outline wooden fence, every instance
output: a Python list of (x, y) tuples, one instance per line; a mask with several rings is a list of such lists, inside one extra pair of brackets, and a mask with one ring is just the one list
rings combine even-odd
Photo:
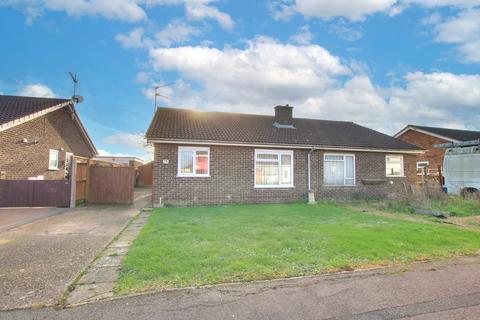
[(133, 203), (134, 195), (135, 167), (109, 167), (92, 165), (90, 168), (88, 203), (111, 204), (128, 204)]
[(70, 207), (71, 184), (69, 180), (0, 180), (0, 207)]
[(151, 187), (153, 183), (153, 161), (138, 167), (138, 169), (137, 186), (142, 187)]
[(102, 161), (98, 161), (80, 157), (75, 157), (76, 170), (72, 170), (75, 172), (75, 201), (78, 205), (79, 203), (118, 204), (126, 204), (133, 203), (135, 178), (135, 168), (120, 164)]

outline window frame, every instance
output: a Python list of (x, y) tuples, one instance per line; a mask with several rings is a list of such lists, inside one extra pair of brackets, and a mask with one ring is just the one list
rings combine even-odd
[(420, 167), (417, 165), (422, 164), (426, 164), (427, 170), (426, 174), (427, 176), (430, 175), (429, 161), (423, 160), (425, 161), (417, 161), (416, 164), (416, 169), (417, 173), (415, 173), (419, 176), (423, 176), (423, 173), (419, 173), (418, 170), (421, 169), (426, 168), (424, 167)]
[[(177, 177), (210, 177), (210, 148), (208, 147), (185, 146), (184, 146), (179, 146), (177, 150)], [(192, 151), (195, 153), (193, 159), (193, 171), (195, 172), (189, 173), (182, 173), (181, 170), (181, 155), (182, 151)], [(194, 171), (196, 171), (196, 164), (197, 160), (196, 153), (198, 151), (206, 151), (207, 153), (207, 173), (205, 174), (198, 174)]]
[[(330, 187), (355, 187), (357, 186), (356, 173), (356, 159), (355, 154), (343, 153), (324, 153), (323, 158), (323, 186)], [(327, 155), (328, 156), (343, 156), (344, 168), (344, 184), (342, 185), (325, 184), (325, 162), (328, 161), (333, 161), (331, 160), (326, 160)], [(346, 179), (347, 181), (346, 174), (345, 156), (349, 156), (353, 157), (353, 183), (354, 184), (350, 185), (345, 184)], [(350, 179), (352, 178), (347, 178)]]
[[(53, 149), (49, 149), (48, 167), (48, 170), (59, 170), (59, 165), (60, 159), (59, 154), (59, 150)], [(55, 167), (50, 165), (51, 163), (52, 156), (52, 152), (56, 154), (56, 165)]]
[[(403, 155), (393, 154), (387, 154), (385, 157), (385, 171), (386, 177), (394, 177), (392, 178), (399, 177), (405, 177), (404, 160), (404, 159)], [(392, 175), (387, 172), (387, 165), (388, 157), (399, 157), (401, 160), (401, 171), (399, 175)]]
[[(254, 156), (254, 188), (261, 189), (283, 189), (294, 188), (294, 150), (285, 150), (263, 149), (255, 149)], [(257, 156), (259, 154), (274, 154), (278, 156), (278, 163), (279, 169), (281, 166), (281, 155), (289, 155), (291, 158), (290, 168), (291, 172), (291, 184), (265, 185), (261, 185), (257, 184), (256, 180)], [(281, 181), (281, 177), (279, 174), (279, 181)], [(261, 159), (259, 160), (265, 161), (265, 159)], [(276, 161), (271, 161), (274, 162)]]

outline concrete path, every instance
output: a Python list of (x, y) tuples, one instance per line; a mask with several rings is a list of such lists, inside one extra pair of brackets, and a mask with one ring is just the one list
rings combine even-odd
[(100, 319), (111, 320), (134, 319), (138, 320), (147, 319), (276, 319), (340, 319), (375, 320), (384, 319), (441, 320), (480, 319), (480, 256), (447, 261), (419, 264), (407, 267), (345, 273), (325, 276), (247, 284), (217, 286), (209, 288), (179, 290), (124, 298), (84, 305), (79, 307), (57, 310), (50, 308), (39, 310), (19, 310), (0, 313), (1, 320), (26, 319)]
[(149, 200), (145, 197), (131, 206), (104, 206), (84, 207), (71, 210), (64, 214), (55, 216), (24, 226), (0, 233), (0, 309), (47, 305), (55, 304), (69, 285), (77, 276), (113, 238), (125, 225)]

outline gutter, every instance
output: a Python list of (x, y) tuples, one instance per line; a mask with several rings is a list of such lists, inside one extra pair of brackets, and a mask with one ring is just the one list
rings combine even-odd
[(316, 203), (315, 198), (315, 194), (311, 187), (311, 154), (317, 149), (314, 147), (312, 147), (309, 151), (307, 155), (307, 168), (308, 188), (308, 203), (310, 204), (314, 204)]

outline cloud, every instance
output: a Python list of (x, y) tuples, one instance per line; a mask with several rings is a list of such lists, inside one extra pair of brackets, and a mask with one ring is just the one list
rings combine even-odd
[(52, 90), (48, 86), (41, 84), (32, 84), (30, 85), (26, 85), (21, 88), (18, 92), (18, 95), (23, 96), (38, 97), (42, 97), (51, 98), (56, 96)]
[(191, 1), (186, 3), (186, 7), (187, 15), (190, 19), (197, 20), (212, 19), (216, 21), (225, 29), (229, 30), (233, 29), (235, 24), (232, 18), (227, 14), (219, 10), (215, 7), (209, 6), (203, 3), (195, 1)]
[(313, 38), (313, 34), (311, 33), (309, 28), (308, 25), (306, 25), (299, 28), (298, 33), (295, 34), (290, 37), (290, 41), (302, 45), (306, 45), (310, 44)]
[(61, 11), (71, 16), (77, 17), (84, 16), (100, 16), (108, 19), (112, 19), (130, 22), (134, 22), (142, 20), (148, 16), (140, 5), (137, 0), (70, 0), (66, 1), (62, 0), (3, 0), (0, 5), (21, 6), (26, 7), (27, 17), (27, 23), (32, 22), (35, 17), (39, 16), (41, 10)]
[(440, 42), (459, 45), (458, 50), (460, 52), (462, 61), (467, 63), (472, 62), (476, 63), (480, 62), (480, 9), (469, 9), (461, 12), (455, 17), (442, 21), (434, 21), (435, 41)]
[(334, 23), (331, 24), (328, 29), (330, 33), (337, 35), (340, 38), (344, 40), (353, 42), (354, 41), (358, 40), (363, 37), (363, 32), (357, 29), (348, 26), (346, 22), (342, 19), (340, 19)]
[(287, 21), (291, 19), (296, 13), (296, 10), (292, 0), (279, 0), (277, 1), (272, 1), (268, 3), (268, 9), (270, 12), (270, 14), (274, 20), (281, 21)]
[(391, 8), (398, 0), (358, 0), (354, 1), (348, 0), (339, 0), (335, 1), (327, 0), (296, 0), (296, 10), (305, 16), (310, 17), (318, 17), (324, 19), (330, 19), (336, 17), (344, 17), (352, 21), (359, 21), (364, 20), (366, 16), (380, 12), (384, 12)]
[[(102, 139), (102, 143), (109, 146), (109, 149), (113, 148), (123, 150), (128, 150), (128, 154), (122, 153), (122, 155), (133, 155), (140, 156), (145, 159), (151, 159), (153, 155), (153, 151), (152, 146), (146, 144), (145, 134), (141, 133), (118, 132), (113, 134)], [(105, 155), (113, 155), (104, 149), (100, 149)], [(115, 153), (114, 155), (119, 155), (119, 153)]]
[(173, 44), (182, 43), (186, 42), (190, 40), (192, 36), (196, 36), (200, 34), (200, 30), (199, 29), (186, 24), (185, 22), (178, 20), (174, 20), (167, 25), (164, 29), (155, 33), (155, 43), (160, 45), (169, 47)]
[[(369, 67), (357, 66), (355, 62), (348, 63), (318, 45), (297, 45), (281, 43), (271, 38), (257, 37), (241, 48), (226, 47), (222, 49), (196, 46), (150, 49), (152, 70), (159, 76), (164, 72), (177, 72), (181, 78), (167, 90), (171, 99), (162, 102), (171, 106), (224, 111), (240, 111), (249, 113), (272, 114), (272, 106), (288, 103), (295, 106), (295, 116), (352, 121), (392, 134), (408, 123), (475, 128), (479, 129), (480, 117), (478, 110), (480, 103), (480, 75), (467, 75), (437, 72), (431, 73), (415, 72), (406, 74), (394, 84), (384, 87), (376, 85), (364, 70)], [(151, 88), (143, 91), (153, 98)]]
[(135, 28), (128, 33), (126, 34), (117, 34), (115, 37), (116, 40), (121, 43), (123, 47), (128, 48), (138, 48), (145, 47), (146, 45), (144, 38), (144, 29), (142, 28)]

